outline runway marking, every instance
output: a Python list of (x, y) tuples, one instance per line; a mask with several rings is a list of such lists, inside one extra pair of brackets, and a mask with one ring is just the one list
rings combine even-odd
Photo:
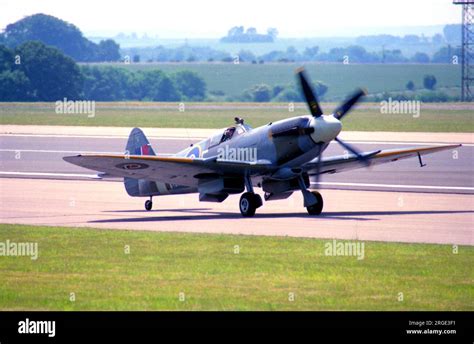
[(102, 179), (103, 178), (96, 174), (86, 174), (64, 173), (57, 173), (35, 172), (26, 172), (6, 171), (0, 171), (0, 175), (4, 175), (27, 176), (34, 176), (55, 177), (74, 177), (98, 179)]
[[(13, 136), (24, 137), (45, 137), (68, 138), (89, 138), (112, 139), (127, 139), (129, 135), (102, 136), (104, 135), (77, 135), (55, 134), (10, 134), (0, 133), (0, 136), (15, 137)], [(393, 141), (389, 142), (379, 141), (350, 141), (349, 139), (348, 143), (378, 145), (376, 144), (387, 145), (444, 145), (449, 144), (446, 142), (442, 143), (438, 142), (413, 142)], [(157, 140), (202, 140), (208, 137), (164, 137), (148, 136), (147, 135), (148, 139)], [(474, 143), (464, 143), (460, 142), (463, 146), (472, 147), (474, 146)]]
[[(420, 185), (408, 185), (386, 184), (382, 184), (360, 183), (355, 183), (333, 182), (319, 182), (318, 184), (322, 185), (337, 186), (352, 186), (371, 187), (394, 188), (406, 188), (410, 189), (414, 188), (419, 189), (442, 190), (458, 190), (473, 191), (474, 187), (469, 187), (447, 186), (442, 186)], [(315, 182), (311, 185), (317, 185)]]

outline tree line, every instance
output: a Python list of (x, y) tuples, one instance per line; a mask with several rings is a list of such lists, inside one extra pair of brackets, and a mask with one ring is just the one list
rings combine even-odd
[[(74, 60), (57, 49), (36, 41), (24, 43), (13, 50), (0, 44), (0, 101), (55, 101), (65, 98), (73, 100), (119, 101), (128, 100), (163, 101), (185, 101), (222, 100), (225, 94), (218, 94), (212, 91), (207, 94), (207, 86), (203, 78), (194, 72), (185, 70), (167, 74), (157, 69), (132, 71), (121, 67), (111, 66), (78, 65)], [(300, 91), (295, 84), (277, 85), (257, 84), (242, 92), (239, 96), (227, 97), (226, 101), (263, 102), (275, 101), (284, 102), (299, 102), (303, 100)], [(389, 96), (428, 101), (447, 101), (456, 99), (440, 91), (435, 92), (436, 78), (431, 75), (426, 75), (423, 81), (423, 86), (428, 91), (416, 91), (413, 81), (409, 81), (406, 86), (407, 91), (390, 94)], [(319, 96), (323, 98), (329, 88), (323, 81), (314, 81), (313, 86)], [(368, 96), (367, 100), (377, 101), (388, 94)]]
[(83, 62), (102, 62), (119, 61), (121, 57), (119, 45), (111, 39), (102, 40), (97, 44), (85, 38), (80, 30), (74, 25), (49, 15), (41, 14), (36, 14), (24, 18), (7, 26), (4, 32), (0, 34), (0, 43), (10, 48), (15, 48), (28, 41), (40, 41), (47, 45), (55, 47), (76, 61)]
[(201, 47), (184, 45), (173, 48), (169, 48), (162, 46), (152, 47), (130, 48), (123, 49), (124, 54), (132, 57), (133, 62), (218, 62), (235, 63), (238, 59), (238, 63), (248, 63), (259, 64), (271, 62), (275, 63), (310, 62), (329, 62), (333, 63), (342, 62), (347, 59), (349, 63), (453, 63), (453, 56), (457, 57), (458, 63), (461, 63), (462, 56), (460, 47), (453, 47), (449, 45), (441, 48), (431, 56), (420, 51), (407, 58), (400, 49), (384, 49), (378, 52), (370, 52), (360, 45), (353, 45), (346, 47), (339, 47), (333, 48), (326, 52), (321, 51), (318, 46), (307, 47), (301, 51), (290, 45), (286, 50), (274, 50), (264, 54), (258, 55), (249, 50), (243, 49), (236, 54), (231, 54), (224, 51), (213, 49), (209, 47)]
[(0, 44), (0, 101), (54, 101), (65, 98), (72, 100), (81, 99), (101, 101), (136, 100), (165, 101), (199, 101), (206, 98), (206, 84), (200, 76), (191, 71), (183, 71), (167, 74), (159, 70), (133, 72), (121, 67), (80, 66), (70, 57), (65, 55), (59, 50), (37, 41), (31, 41), (22, 44), (12, 50)]
[[(243, 91), (240, 95), (226, 97), (222, 92), (214, 91), (207, 92), (207, 86), (203, 78), (194, 72), (185, 70), (172, 73), (167, 73), (156, 69), (135, 71), (118, 66), (78, 65), (74, 60), (57, 49), (36, 41), (24, 43), (13, 49), (0, 44), (0, 101), (56, 101), (60, 99), (108, 101), (134, 100), (157, 101), (188, 101), (219, 100), (253, 102), (267, 102), (271, 101), (288, 102), (302, 102), (301, 92), (294, 84), (280, 85), (257, 84)], [(406, 91), (393, 95), (407, 98), (421, 97), (422, 101), (446, 101), (455, 99), (441, 91), (435, 92), (436, 78), (431, 75), (425, 75), (422, 86), (429, 92), (417, 90), (412, 80), (407, 82)], [(323, 98), (329, 88), (323, 81), (314, 81), (313, 86), (319, 96)], [(370, 96), (367, 100), (377, 101), (379, 97), (385, 97), (385, 94)]]
[(258, 33), (256, 28), (250, 27), (245, 30), (244, 26), (236, 26), (231, 28), (228, 32), (227, 36), (221, 38), (220, 41), (223, 43), (268, 43), (274, 42), (278, 34), (278, 30), (275, 28), (268, 28), (266, 34), (262, 34)]
[[(301, 102), (305, 101), (301, 91), (295, 83), (291, 83), (292, 84), (270, 86), (266, 84), (257, 84), (243, 91), (244, 92), (234, 100), (246, 102)], [(321, 81), (317, 80), (312, 82), (312, 87), (320, 99), (328, 92), (328, 86)], [(234, 99), (228, 99), (233, 101)]]

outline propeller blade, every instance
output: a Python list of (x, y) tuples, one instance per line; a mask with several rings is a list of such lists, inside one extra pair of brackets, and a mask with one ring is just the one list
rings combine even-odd
[(355, 155), (356, 155), (357, 159), (362, 162), (366, 165), (369, 166), (370, 164), (366, 157), (361, 154), (358, 150), (351, 145), (336, 137), (335, 139), (341, 146), (349, 151)]
[(334, 116), (338, 119), (340, 119), (344, 117), (350, 110), (357, 101), (363, 96), (367, 94), (366, 90), (360, 89), (359, 89), (353, 94), (342, 104), (334, 111)]
[(297, 74), (299, 78), (302, 90), (306, 101), (310, 110), (311, 114), (315, 117), (320, 117), (323, 113), (320, 107), (317, 99), (305, 75), (304, 70), (305, 69), (301, 68), (297, 70)]

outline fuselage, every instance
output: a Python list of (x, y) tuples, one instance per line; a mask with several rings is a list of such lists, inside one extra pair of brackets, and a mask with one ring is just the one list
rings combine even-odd
[[(212, 158), (216, 157), (220, 160), (233, 161), (248, 163), (263, 163), (274, 168), (271, 174), (256, 172), (250, 174), (252, 184), (259, 186), (271, 180), (282, 181), (294, 179), (298, 168), (305, 163), (317, 158), (327, 147), (331, 141), (338, 135), (341, 129), (341, 123), (331, 115), (323, 116), (318, 117), (308, 116), (300, 116), (269, 123), (266, 125), (254, 128), (242, 123), (237, 123), (231, 127), (220, 129), (213, 135), (190, 146), (174, 155), (178, 157), (201, 158)], [(138, 188), (127, 187), (129, 194), (133, 196), (175, 194), (201, 192), (200, 188), (164, 183), (157, 181), (142, 181)], [(127, 182), (135, 185), (135, 181), (130, 180)], [(134, 190), (145, 190), (144, 192)]]
[[(200, 158), (206, 158), (218, 156), (220, 159), (227, 160), (247, 161), (251, 158), (251, 162), (264, 161), (276, 166), (288, 167), (300, 165), (317, 157), (339, 133), (341, 129), (341, 123), (331, 115), (317, 118), (310, 116), (299, 116), (270, 123), (253, 129), (247, 125), (239, 124), (219, 130), (212, 136), (204, 140), (200, 141), (177, 153), (176, 156)], [(226, 137), (226, 131), (232, 131), (231, 137)]]

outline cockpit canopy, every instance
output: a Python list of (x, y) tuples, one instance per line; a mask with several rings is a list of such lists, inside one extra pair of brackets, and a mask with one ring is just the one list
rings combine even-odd
[(225, 128), (221, 129), (216, 132), (211, 137), (194, 144), (182, 151), (177, 154), (179, 156), (188, 156), (201, 157), (204, 151), (217, 146), (224, 142), (229, 141), (252, 130), (252, 128), (244, 123), (240, 118), (236, 118), (236, 122), (235, 125)]
[(250, 126), (243, 124), (235, 124), (237, 125), (233, 126), (227, 128), (221, 129), (212, 136), (211, 136), (208, 147), (209, 148), (216, 146), (222, 143), (230, 140), (251, 130), (252, 129)]

